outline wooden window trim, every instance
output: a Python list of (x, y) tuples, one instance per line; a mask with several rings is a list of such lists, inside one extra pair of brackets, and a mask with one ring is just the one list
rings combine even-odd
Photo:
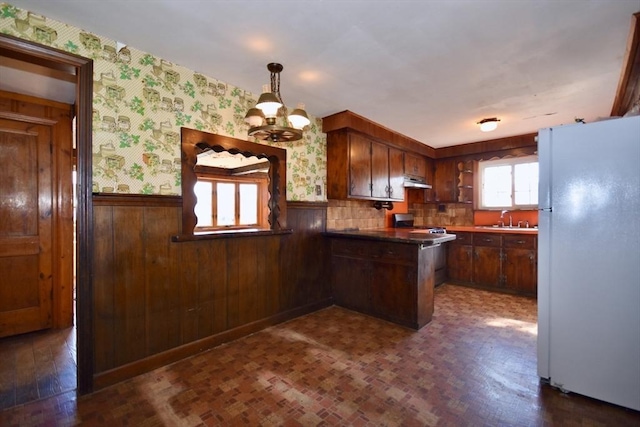
[[(268, 210), (267, 216), (270, 232), (291, 232), (287, 229), (286, 218), (287, 207), (286, 198), (286, 150), (276, 147), (254, 143), (229, 137), (204, 132), (182, 127), (181, 132), (181, 145), (182, 151), (181, 166), (182, 178), (181, 182), (183, 206), (182, 211), (182, 225), (181, 236), (173, 236), (173, 241), (189, 241), (189, 236), (193, 236), (197, 220), (194, 210), (196, 199), (193, 187), (197, 181), (196, 166), (198, 153), (208, 150), (221, 151), (228, 151), (233, 154), (241, 154), (247, 157), (255, 156), (269, 161), (268, 181), (267, 190), (269, 196), (265, 205)], [(258, 230), (257, 233), (264, 233), (265, 230)]]
[[(197, 175), (198, 181), (205, 181), (212, 182), (215, 188), (215, 183), (223, 182), (232, 183), (236, 186), (235, 212), (236, 216), (235, 221), (236, 224), (232, 226), (222, 226), (216, 225), (215, 215), (217, 204), (217, 200), (215, 196), (215, 189), (212, 190), (212, 208), (214, 217), (212, 226), (196, 226), (194, 232), (220, 231), (259, 229), (269, 229), (267, 210), (265, 200), (268, 200), (268, 194), (267, 187), (269, 179), (261, 174), (250, 175), (239, 177), (233, 177), (215, 174), (199, 173)], [(239, 225), (240, 206), (239, 185), (244, 183), (250, 183), (258, 185), (258, 194), (257, 207), (258, 223), (249, 225)]]

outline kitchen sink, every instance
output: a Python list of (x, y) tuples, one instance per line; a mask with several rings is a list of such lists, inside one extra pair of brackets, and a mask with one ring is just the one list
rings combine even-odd
[(489, 230), (510, 231), (516, 231), (523, 232), (530, 231), (537, 231), (537, 227), (529, 227), (529, 228), (513, 226), (514, 227), (504, 226), (477, 226), (476, 228), (486, 229)]

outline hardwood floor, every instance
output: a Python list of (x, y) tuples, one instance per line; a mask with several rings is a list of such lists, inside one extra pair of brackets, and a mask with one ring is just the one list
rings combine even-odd
[(47, 330), (10, 337), (0, 339), (0, 410), (23, 404), (76, 389), (76, 339), (75, 328), (71, 327), (61, 330)]
[(531, 299), (446, 284), (436, 289), (434, 320), (418, 332), (334, 306), (273, 327), (80, 398), (72, 391), (0, 412), (0, 426), (74, 425), (225, 426), (517, 426), (640, 426), (640, 413), (570, 393), (564, 394), (539, 381), (536, 372), (536, 302)]

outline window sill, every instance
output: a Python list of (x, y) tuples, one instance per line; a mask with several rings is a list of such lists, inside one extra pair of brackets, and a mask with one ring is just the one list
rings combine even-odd
[(191, 235), (187, 234), (183, 234), (171, 236), (171, 241), (176, 243), (183, 242), (221, 239), (247, 237), (254, 237), (269, 236), (290, 234), (294, 233), (292, 229), (275, 230), (259, 229), (240, 229), (236, 230), (225, 230), (202, 232), (197, 232)]

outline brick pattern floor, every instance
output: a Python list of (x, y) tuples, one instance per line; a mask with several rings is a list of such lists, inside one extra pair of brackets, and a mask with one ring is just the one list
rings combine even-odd
[(331, 307), (270, 328), (195, 356), (77, 399), (73, 391), (0, 412), (0, 426), (68, 425), (194, 426), (510, 426), (640, 426), (640, 413), (573, 394), (566, 395), (540, 382), (536, 374), (536, 305), (535, 300), (455, 286), (446, 284), (436, 289), (436, 310), (432, 322), (417, 332), (337, 307)]

